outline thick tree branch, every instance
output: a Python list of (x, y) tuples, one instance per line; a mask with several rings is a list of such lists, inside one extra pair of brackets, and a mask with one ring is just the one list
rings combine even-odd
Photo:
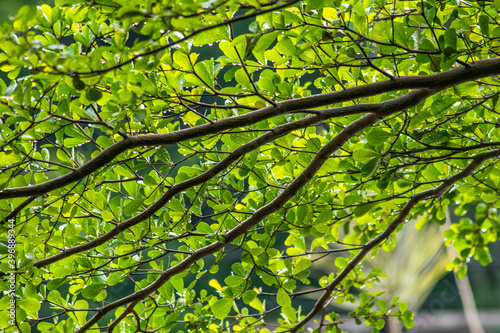
[(303, 109), (314, 108), (336, 103), (344, 102), (388, 92), (409, 89), (431, 89), (442, 90), (466, 82), (486, 77), (500, 74), (500, 58), (479, 61), (469, 67), (462, 67), (431, 75), (401, 77), (395, 80), (388, 80), (350, 88), (345, 90), (288, 100), (242, 115), (223, 119), (215, 122), (173, 132), (162, 134), (142, 135), (126, 138), (103, 150), (100, 154), (77, 169), (63, 176), (51, 180), (41, 184), (15, 188), (8, 188), (0, 191), (0, 199), (28, 196), (38, 196), (80, 180), (112, 161), (117, 156), (124, 151), (144, 146), (151, 146), (172, 144), (234, 128), (250, 125), (274, 116)]

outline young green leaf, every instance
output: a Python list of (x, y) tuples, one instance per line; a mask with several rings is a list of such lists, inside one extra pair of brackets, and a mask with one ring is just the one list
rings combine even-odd
[(221, 320), (227, 317), (229, 314), (231, 310), (233, 303), (233, 299), (231, 298), (222, 298), (215, 302), (211, 307), (212, 310), (215, 317)]
[(279, 288), (277, 294), (277, 302), (281, 307), (289, 306), (291, 305), (291, 301), (290, 297), (287, 293), (283, 288)]

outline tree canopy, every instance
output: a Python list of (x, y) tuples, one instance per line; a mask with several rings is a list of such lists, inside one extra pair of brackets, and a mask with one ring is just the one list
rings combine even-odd
[[(496, 241), (500, 225), (497, 215), (500, 174), (497, 164), (500, 153), (500, 56), (500, 1), (272, 0), (56, 0), (54, 6), (23, 7), (12, 21), (0, 26), (0, 112), (0, 200), (1, 240), (7, 245), (9, 235), (15, 234), (15, 260), (10, 261), (8, 245), (2, 246), (0, 325), (8, 331), (75, 332), (165, 332), (181, 330), (192, 332), (299, 332), (309, 327), (318, 332), (340, 332), (344, 321), (329, 303), (357, 302), (349, 317), (378, 331), (390, 315), (412, 328), (414, 315), (396, 298), (388, 303), (378, 298), (383, 291), (371, 293), (360, 290), (385, 277), (381, 269), (363, 270), (364, 259), (395, 247), (398, 231), (411, 219), (418, 219), (417, 230), (428, 222), (443, 223), (449, 206), (460, 216), (475, 206), (476, 222), (463, 218), (444, 233), (446, 245), (455, 247), (460, 255), (448, 266), (463, 277), (471, 257), (486, 266), (491, 260), (487, 244)], [(331, 267), (329, 274), (317, 276), (313, 267), (321, 260)], [(16, 303), (15, 321), (6, 310), (11, 301)], [(13, 282), (16, 292), (5, 295)], [(313, 307), (303, 304), (313, 298)]]

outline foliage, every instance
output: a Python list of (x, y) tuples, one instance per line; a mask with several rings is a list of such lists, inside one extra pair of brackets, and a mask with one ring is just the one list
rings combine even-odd
[[(416, 219), (405, 222), (405, 227), (397, 235), (397, 242), (393, 250), (388, 252), (382, 251), (366, 259), (363, 263), (363, 272), (368, 273), (374, 269), (381, 269), (388, 278), (381, 279), (369, 287), (365, 286), (363, 292), (376, 292), (383, 289), (383, 294), (379, 296), (376, 304), (386, 306), (396, 298), (406, 303), (410, 311), (418, 311), (426, 300), (438, 281), (447, 273), (446, 266), (453, 258), (456, 253), (452, 254), (453, 249), (444, 247), (441, 229), (450, 223), (446, 222), (442, 227), (436, 224), (426, 224), (419, 232), (415, 232)], [(384, 331), (390, 333), (402, 332), (403, 323), (398, 322), (398, 318), (388, 317)], [(331, 268), (326, 261), (317, 261), (312, 266), (312, 270), (319, 270), (325, 274), (329, 274)], [(355, 302), (344, 302), (340, 304), (334, 303), (335, 307), (347, 311), (351, 311), (356, 308), (358, 304), (357, 298)], [(338, 244), (336, 248), (342, 248)], [(466, 282), (466, 279), (458, 282)]]
[[(382, 289), (385, 293), (379, 297), (389, 303), (396, 297), (407, 302), (409, 310), (418, 311), (436, 284), (446, 273), (445, 267), (454, 258), (443, 244), (442, 227), (436, 224), (428, 224), (416, 233), (414, 225), (419, 221), (409, 220), (406, 225), (397, 235), (397, 242), (393, 250), (388, 252), (382, 251), (364, 261), (363, 266), (365, 274), (378, 266), (388, 277), (398, 277), (396, 278), (384, 278), (370, 287), (363, 289), (373, 292)], [(313, 269), (319, 269), (326, 275), (332, 270), (325, 261), (319, 261), (313, 265)], [(356, 304), (344, 303), (339, 306), (352, 309)]]
[[(0, 83), (0, 219), (4, 222), (1, 237), (7, 243), (11, 220), (16, 234), (15, 264), (9, 265), (7, 247), (2, 247), (2, 276), (15, 271), (16, 320), (11, 322), (6, 309), (13, 294), (1, 298), (0, 324), (8, 331), (76, 332), (108, 330), (118, 332), (186, 330), (192, 332), (236, 331), (241, 332), (296, 331), (315, 326), (315, 331), (340, 332), (342, 319), (327, 304), (354, 301), (357, 288), (370, 285), (384, 275), (378, 268), (365, 275), (361, 267), (364, 258), (394, 248), (397, 233), (408, 219), (424, 216), (422, 221), (444, 222), (446, 208), (452, 206), (462, 215), (481, 199), (476, 223), (463, 219), (444, 234), (448, 245), (452, 244), (460, 253), (451, 266), (462, 276), (471, 257), (485, 265), (492, 261), (486, 244), (496, 241), (499, 225), (496, 213), (500, 172), (496, 164), (500, 155), (499, 102), (500, 44), (499, 1), (443, 1), (209, 0), (55, 0), (55, 6), (23, 7), (13, 22), (0, 26), (0, 69), (7, 74)], [(380, 292), (362, 294), (351, 317), (380, 331), (388, 315), (397, 318), (410, 328), (414, 323), (405, 303), (379, 301)], [(311, 273), (311, 263), (320, 260), (330, 262), (330, 273), (320, 278)], [(317, 300), (315, 306), (302, 306), (303, 297), (313, 294)], [(125, 287), (125, 295), (113, 295), (113, 287)], [(11, 285), (4, 278), (0, 288), (7, 292)]]

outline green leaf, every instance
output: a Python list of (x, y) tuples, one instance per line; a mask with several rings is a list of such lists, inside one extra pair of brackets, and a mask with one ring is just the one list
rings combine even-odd
[(428, 39), (427, 38), (423, 38), (419, 41), (418, 45), (418, 49), (420, 50), (427, 51), (435, 51), (436, 49), (436, 48), (432, 42)]
[(60, 294), (57, 290), (53, 290), (47, 295), (47, 299), (52, 302), (57, 304), (62, 305), (66, 303), (62, 298)]
[(307, 205), (303, 205), (298, 207), (297, 208), (297, 222), (302, 224), (306, 224), (308, 218), (309, 212), (309, 208)]
[(180, 293), (184, 292), (184, 281), (182, 277), (178, 276), (176, 276), (176, 277), (170, 280), (170, 281), (172, 285), (175, 289), (177, 291)]
[(118, 11), (117, 16), (121, 19), (133, 18), (133, 17), (137, 16), (141, 16), (141, 17), (145, 15), (146, 14), (138, 10), (134, 7), (130, 6), (131, 7), (128, 6), (124, 7), (123, 7)]
[(294, 269), (293, 270), (293, 274), (296, 275), (301, 272), (305, 270), (311, 266), (311, 260), (310, 260), (307, 258), (300, 258), (295, 265)]
[(489, 37), (489, 24), (490, 20), (489, 16), (485, 15), (480, 15), (479, 18), (478, 23), (482, 33), (487, 37)]
[(392, 135), (391, 133), (387, 132), (384, 130), (376, 128), (373, 128), (367, 135), (367, 139), (369, 144), (375, 145), (384, 144)]
[(170, 156), (170, 155), (166, 149), (162, 148), (156, 152), (156, 157), (163, 162), (169, 165), (173, 163), (172, 162)]
[(144, 184), (150, 187), (154, 187), (158, 185), (158, 182), (150, 175), (146, 175), (143, 179)]
[(379, 157), (380, 155), (376, 152), (372, 150), (360, 148), (359, 148), (353, 151), (353, 157), (356, 162), (363, 162), (374, 158), (375, 157)]
[(126, 272), (114, 272), (110, 274), (107, 279), (107, 284), (110, 286), (116, 285), (118, 283), (122, 281), (123, 281), (127, 274)]
[[(87, 319), (86, 320), (88, 311), (77, 311), (75, 314), (77, 318), (80, 325), (82, 325), (86, 323)], [(88, 309), (88, 302), (84, 300), (79, 300), (75, 302), (74, 307), (78, 309)]]
[(257, 292), (256, 292), (253, 290), (247, 290), (242, 296), (242, 300), (243, 300), (245, 304), (250, 304), (257, 296)]
[(221, 40), (225, 40), (229, 39), (229, 27), (227, 26), (221, 26), (217, 28), (204, 31), (195, 36), (193, 40), (193, 45), (196, 46), (200, 46), (210, 44), (217, 42)]
[(83, 288), (81, 294), (84, 298), (90, 299), (94, 299), (99, 293), (105, 289), (107, 285), (105, 284), (90, 284), (92, 285), (88, 285)]
[(360, 205), (354, 208), (353, 211), (355, 217), (360, 217), (368, 213), (373, 207), (378, 206), (374, 203), (368, 203), (370, 204), (366, 204)]
[(178, 315), (175, 313), (170, 313), (165, 319), (165, 326), (163, 326), (165, 330), (172, 328), (177, 324), (178, 320)]
[(289, 306), (291, 305), (291, 301), (290, 297), (287, 293), (283, 288), (279, 288), (277, 294), (277, 302), (280, 306), (284, 307), (285, 306)]
[[(19, 326), (21, 330), (22, 333), (31, 333), (32, 331), (30, 324), (28, 322), (24, 322), (19, 325)], [(30, 313), (29, 313), (31, 315), (35, 315)]]
[(40, 309), (41, 307), (40, 301), (36, 299), (32, 298), (24, 298), (26, 299), (21, 299), (17, 301), (17, 305), (24, 309), (28, 314), (32, 315), (36, 315)]
[(132, 216), (141, 206), (145, 199), (143, 198), (139, 199), (136, 199), (132, 201), (125, 205), (124, 210), (124, 214), (128, 216)]
[(270, 79), (266, 77), (262, 77), (257, 83), (257, 87), (261, 90), (269, 92), (270, 94), (274, 94), (275, 92), (275, 86), (271, 80), (272, 79)]
[[(70, 279), (65, 277), (63, 277), (61, 278), (56, 278), (52, 280), (47, 283), (47, 289), (50, 290), (54, 290), (58, 288), (65, 283), (71, 280)], [(69, 272), (67, 273), (71, 273), (73, 271), (69, 270), (68, 270)]]
[(252, 91), (253, 87), (249, 78), (247, 74), (242, 67), (235, 72), (235, 77), (236, 81), (240, 84), (245, 88)]
[(314, 10), (321, 9), (325, 7), (325, 0), (309, 0), (307, 3), (305, 10), (308, 11)]
[(141, 78), (140, 82), (141, 86), (142, 89), (146, 92), (150, 94), (156, 94), (157, 92), (157, 88), (155, 84), (146, 78)]
[(231, 81), (234, 77), (237, 70), (241, 69), (241, 66), (236, 66), (228, 70), (224, 73), (224, 80), (227, 82)]
[(209, 86), (213, 86), (214, 78), (214, 69), (213, 62), (207, 61), (197, 63), (194, 67), (194, 69), (197, 75), (204, 83), (205, 84)]
[(398, 306), (399, 306), (400, 313), (404, 313), (407, 310), (408, 306), (406, 302), (400, 302)]
[(333, 217), (334, 216), (332, 211), (330, 210), (323, 210), (318, 216), (315, 221), (315, 224), (320, 224), (325, 223), (331, 220)]
[(89, 100), (94, 102), (99, 101), (102, 97), (102, 92), (99, 90), (94, 88), (87, 90), (86, 96)]
[(415, 325), (413, 319), (413, 313), (410, 311), (405, 311), (402, 316), (402, 318), (405, 328), (410, 329)]
[(226, 277), (224, 281), (229, 287), (243, 287), (245, 284), (245, 279), (239, 276), (229, 275), (231, 276)]
[(455, 29), (451, 28), (447, 30), (446, 30), (444, 34), (445, 42), (447, 47), (451, 47), (454, 50), (458, 49), (457, 48), (457, 34)]
[(485, 246), (481, 247), (476, 247), (476, 253), (475, 257), (477, 261), (478, 260), (481, 265), (485, 266), (489, 265), (492, 261), (492, 258), (489, 249)]
[(122, 103), (126, 103), (130, 102), (133, 98), (133, 96), (132, 92), (124, 88), (121, 89), (117, 92), (119, 100)]
[(247, 47), (247, 38), (245, 35), (241, 35), (237, 37), (232, 41), (222, 41), (219, 45), (220, 49), (226, 56), (239, 62), (240, 57), (242, 60), (245, 56)]
[(235, 262), (231, 267), (233, 272), (242, 277), (245, 277), (246, 275), (245, 269), (241, 263), (239, 262)]
[(377, 304), (382, 312), (387, 312), (387, 306), (385, 300), (381, 300), (383, 299), (377, 301)]
[(291, 56), (294, 55), (296, 50), (294, 45), (292, 41), (289, 38), (285, 37), (281, 39), (275, 47), (278, 52), (282, 53), (287, 56)]
[(140, 110), (136, 110), (133, 115), (133, 118), (135, 122), (139, 122), (143, 121), (146, 117), (147, 115), (147, 111), (143, 109), (138, 109)]
[(195, 59), (190, 56), (186, 54), (185, 50), (179, 49), (173, 53), (173, 60), (175, 64), (186, 70), (191, 70), (192, 68), (192, 62), (193, 64)]
[(65, 139), (64, 140), (64, 145), (66, 148), (70, 148), (79, 146), (87, 142), (87, 139), (81, 138), (67, 138)]
[(119, 165), (115, 167), (115, 171), (117, 174), (127, 178), (132, 178), (134, 177), (134, 173), (129, 170), (128, 169), (128, 168), (123, 167)]
[(114, 218), (114, 216), (112, 212), (107, 211), (103, 211), (102, 210), (101, 215), (104, 221), (108, 222), (113, 220)]
[(278, 36), (279, 32), (275, 31), (271, 31), (273, 32), (266, 33), (260, 36), (253, 51), (255, 53), (262, 52), (269, 48), (270, 47), (272, 43), (276, 41), (276, 37)]
[(376, 321), (375, 328), (378, 330), (382, 330), (385, 325), (385, 320), (383, 319), (379, 319)]
[(77, 76), (78, 75), (74, 76), (72, 80), (73, 86), (74, 86), (76, 90), (81, 90), (85, 89), (86, 85), (85, 84), (80, 78), (81, 77)]
[(233, 303), (233, 299), (231, 298), (222, 298), (224, 299), (220, 299), (214, 303), (211, 307), (213, 313), (216, 317), (217, 318), (221, 320), (227, 317), (229, 314), (232, 308)]
[(8, 166), (13, 165), (22, 161), (22, 156), (18, 154), (16, 154), (12, 152), (8, 152), (6, 153), (0, 152), (0, 166)]
[(175, 198), (174, 198), (170, 201), (169, 206), (174, 212), (184, 212), (184, 206), (179, 199)]
[(337, 257), (335, 260), (335, 266), (339, 268), (339, 269), (343, 269), (347, 264), (348, 262), (346, 258), (342, 257)]
[(457, 278), (459, 279), (463, 279), (467, 274), (468, 266), (466, 264), (462, 264), (459, 269), (457, 273)]
[(376, 172), (380, 164), (380, 161), (381, 159), (377, 157), (377, 158), (372, 159), (363, 165), (361, 169), (362, 176), (367, 178), (371, 176), (372, 176), (372, 174)]
[(440, 65), (442, 58), (438, 56), (432, 58), (431, 61), (430, 67), (433, 72), (439, 72), (441, 69), (441, 65)]

